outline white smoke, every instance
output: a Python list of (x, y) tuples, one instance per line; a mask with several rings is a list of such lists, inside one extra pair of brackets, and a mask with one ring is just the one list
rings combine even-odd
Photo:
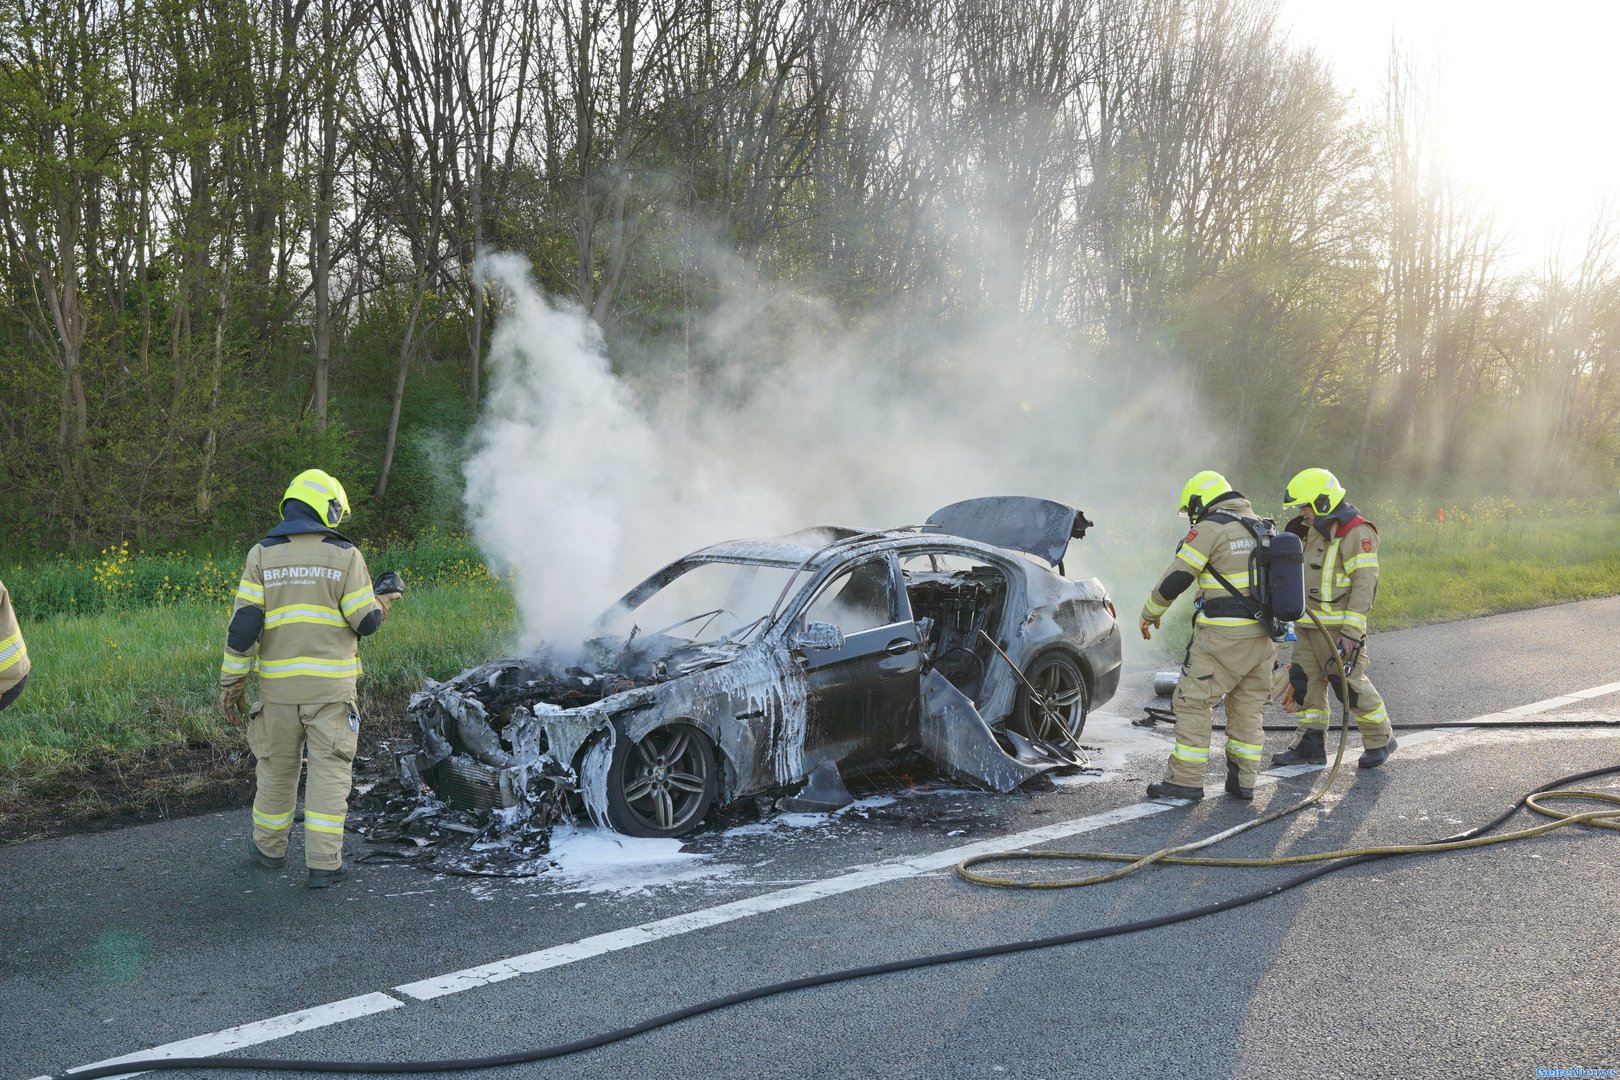
[(599, 329), (577, 305), (551, 302), (534, 285), (526, 259), (494, 253), (479, 262), (484, 279), (504, 292), (505, 302), (490, 343), (488, 396), (465, 468), (467, 517), (483, 552), (511, 579), (521, 618), (520, 646), (579, 640), (597, 616), (631, 585), (666, 561), (692, 548), (753, 531), (781, 529), (784, 508), (767, 489), (752, 489), (727, 468), (724, 456), (708, 461), (683, 452), (675, 436), (658, 431), (630, 387), (613, 374)]
[(507, 292), (506, 307), (491, 339), (489, 393), (465, 470), (468, 518), (484, 552), (511, 577), (524, 625), (524, 644), (574, 631), (588, 623), (598, 598), (612, 586), (627, 523), (658, 489), (663, 465), (650, 429), (624, 385), (613, 376), (594, 325), (579, 312), (552, 306), (530, 283), (527, 263), (512, 255), (491, 255), (481, 261), (483, 276)]
[[(700, 391), (678, 355), (647, 365), (665, 380), (631, 385), (614, 374), (598, 328), (575, 304), (550, 301), (539, 292), (522, 257), (486, 255), (480, 270), (505, 296), (491, 343), (489, 391), (466, 467), (468, 519), (486, 556), (512, 574), (522, 622), (520, 646), (579, 640), (592, 621), (632, 585), (670, 559), (713, 542), (830, 524), (875, 528), (918, 523), (947, 502), (989, 494), (1033, 494), (1080, 506), (1098, 521), (1127, 512), (1136, 518), (1143, 477), (1152, 477), (1147, 496), (1165, 506), (1164, 553), (1174, 544), (1173, 504), (1182, 480), (1205, 463), (1183, 458), (1198, 451), (1197, 436), (1155, 441), (1147, 424), (1168, 404), (1149, 397), (1122, 407), (1092, 400), (1086, 366), (1062, 341), (987, 322), (945, 333), (883, 324), (843, 325), (813, 299), (754, 287), (718, 307), (699, 327), (700, 354), (722, 365), (704, 374)], [(1123, 580), (1103, 578), (1127, 609), (1144, 583)], [(1090, 562), (1069, 572), (1104, 574), (1103, 546), (1088, 538)]]

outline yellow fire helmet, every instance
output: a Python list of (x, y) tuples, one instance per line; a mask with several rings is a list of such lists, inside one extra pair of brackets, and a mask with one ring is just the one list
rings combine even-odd
[(327, 526), (335, 528), (350, 514), (350, 506), (346, 493), (341, 483), (329, 474), (319, 469), (309, 469), (297, 475), (286, 490), (279, 505), (284, 518), (288, 501), (297, 501), (310, 507)]
[(1284, 506), (1297, 506), (1310, 505), (1315, 513), (1330, 514), (1344, 499), (1346, 491), (1332, 472), (1322, 468), (1308, 468), (1298, 473), (1288, 482), (1282, 501)]
[(1205, 470), (1199, 472), (1189, 479), (1182, 490), (1178, 512), (1186, 515), (1195, 521), (1202, 515), (1211, 500), (1232, 490), (1231, 486), (1224, 476), (1211, 470)]

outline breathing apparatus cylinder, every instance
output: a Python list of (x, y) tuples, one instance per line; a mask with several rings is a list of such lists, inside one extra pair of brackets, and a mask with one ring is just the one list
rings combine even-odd
[(1303, 548), (1299, 536), (1289, 532), (1281, 532), (1269, 538), (1269, 543), (1263, 544), (1258, 554), (1263, 607), (1276, 623), (1290, 623), (1302, 618), (1305, 610), (1305, 591), (1303, 573)]

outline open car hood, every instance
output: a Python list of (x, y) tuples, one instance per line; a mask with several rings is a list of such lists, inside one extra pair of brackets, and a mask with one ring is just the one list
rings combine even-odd
[(1021, 496), (992, 496), (961, 501), (942, 508), (930, 516), (927, 523), (939, 527), (943, 533), (1007, 549), (1023, 552), (1044, 560), (1055, 568), (1061, 563), (1070, 539), (1082, 537), (1091, 523), (1078, 509), (1050, 500)]

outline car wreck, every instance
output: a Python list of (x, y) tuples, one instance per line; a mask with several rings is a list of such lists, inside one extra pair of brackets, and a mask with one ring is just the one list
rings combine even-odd
[(1073, 506), (1027, 497), (993, 497), (952, 504), (919, 526), (865, 532), (824, 526), (773, 539), (720, 543), (676, 560), (634, 587), (598, 621), (593, 638), (571, 651), (553, 647), (475, 667), (444, 683), (429, 680), (409, 702), (419, 744), (397, 759), (401, 780), (413, 791), (425, 784), (451, 806), (494, 810), (511, 819), (534, 807), (554, 811), (572, 794), (598, 824), (638, 836), (676, 837), (696, 829), (713, 807), (761, 795), (786, 797), (794, 808), (833, 809), (850, 801), (843, 778), (906, 751), (921, 752), (943, 769), (1003, 793), (1050, 769), (1083, 764), (1078, 740), (1090, 710), (1113, 696), (1119, 682), (1122, 643), (1113, 607), (1101, 582), (1064, 576), (1065, 549), (1092, 524)]

